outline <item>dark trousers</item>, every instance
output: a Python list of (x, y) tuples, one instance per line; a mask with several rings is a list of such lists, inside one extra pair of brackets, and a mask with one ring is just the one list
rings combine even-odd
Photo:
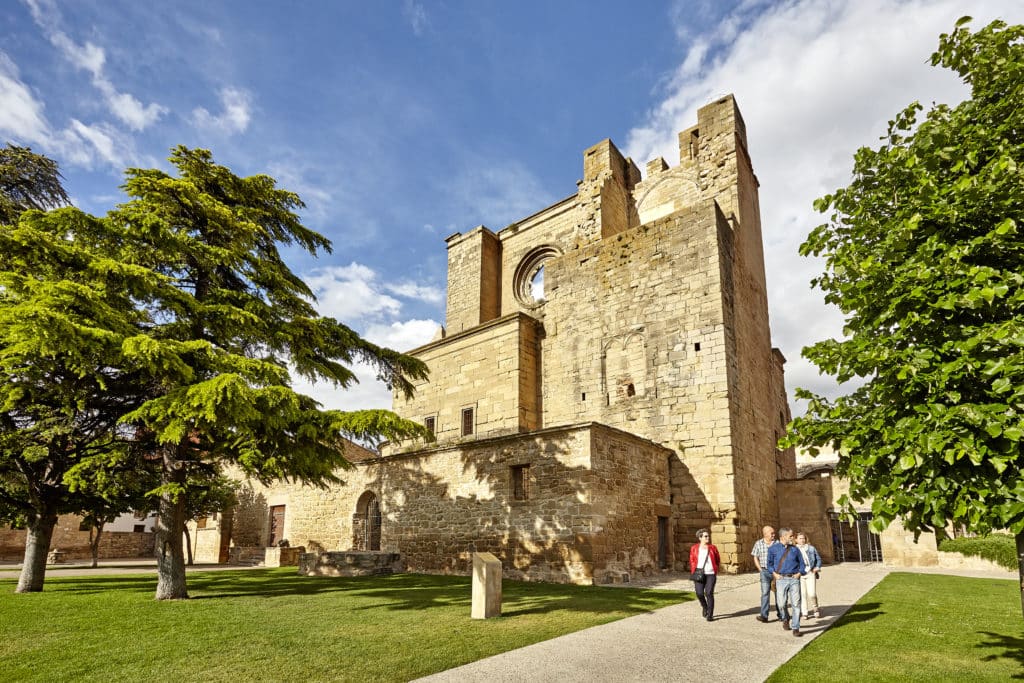
[(717, 575), (713, 574), (705, 574), (705, 579), (703, 583), (694, 582), (695, 592), (700, 603), (709, 616), (713, 616), (714, 610), (714, 591), (717, 579)]

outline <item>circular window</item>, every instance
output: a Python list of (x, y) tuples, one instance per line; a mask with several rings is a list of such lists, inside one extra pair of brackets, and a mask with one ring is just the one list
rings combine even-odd
[(545, 288), (545, 266), (548, 261), (559, 256), (560, 252), (556, 248), (549, 246), (544, 246), (533, 250), (524, 257), (517, 268), (514, 277), (514, 291), (517, 301), (522, 305), (528, 307), (535, 307), (544, 303), (546, 299)]

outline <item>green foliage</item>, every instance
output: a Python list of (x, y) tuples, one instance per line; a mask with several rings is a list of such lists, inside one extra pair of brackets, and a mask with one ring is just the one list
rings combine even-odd
[(824, 257), (826, 272), (812, 282), (846, 315), (845, 339), (819, 341), (802, 352), (823, 372), (858, 387), (834, 401), (799, 389), (796, 395), (808, 400), (808, 413), (792, 422), (788, 445), (833, 446), (841, 458), (836, 472), (850, 480), (850, 500), (872, 500), (873, 525), (880, 530), (899, 515), (912, 531), (941, 528), (951, 521), (981, 534), (998, 527), (1024, 533), (1024, 424), (1024, 242), (1019, 233), (1024, 219), (1024, 28), (997, 21), (974, 33), (966, 29), (967, 17), (951, 33), (942, 35), (931, 63), (952, 69), (971, 87), (971, 98), (954, 107), (938, 103), (919, 121), (922, 107), (915, 102), (895, 117), (880, 149), (861, 148), (855, 155), (853, 183), (815, 202), (818, 210), (828, 214), (828, 221), (811, 232), (800, 253)]
[[(45, 213), (30, 210), (21, 214), (16, 224), (0, 226), (0, 375), (6, 379), (0, 383), (0, 501), (10, 514), (24, 520), (66, 512), (96, 512), (101, 519), (127, 510), (129, 489), (146, 468), (139, 463), (140, 453), (130, 446), (117, 426), (121, 415), (144, 402), (139, 375), (123, 361), (120, 346), (125, 335), (134, 333), (140, 317), (131, 298), (140, 289), (138, 268), (117, 266), (110, 256), (117, 253), (118, 244), (106, 236), (101, 221), (70, 207)], [(76, 472), (87, 471), (102, 476), (87, 484)]]
[[(217, 477), (227, 463), (260, 480), (293, 479), (321, 486), (338, 480), (336, 470), (346, 467), (344, 439), (427, 437), (424, 427), (384, 411), (324, 411), (315, 400), (292, 390), (289, 364), (302, 376), (344, 388), (357, 380), (349, 366), (357, 361), (372, 366), (389, 385), (408, 395), (427, 371), (422, 361), (367, 342), (347, 326), (315, 312), (311, 290), (286, 266), (278, 248), (293, 245), (313, 254), (331, 249), (328, 239), (304, 227), (295, 213), (302, 201), (264, 175), (241, 178), (213, 161), (210, 152), (177, 147), (170, 158), (178, 173), (129, 168), (124, 188), (130, 200), (99, 219), (73, 209), (23, 212), (15, 224), (0, 227), (0, 394), (0, 511), (19, 506), (31, 516), (42, 498), (63, 511), (94, 510), (129, 498), (116, 472), (159, 471), (160, 479), (144, 487), (160, 504), (161, 579), (183, 565), (180, 542), (188, 501), (210, 494), (201, 505), (223, 505), (226, 493)], [(185, 597), (182, 570), (179, 585), (159, 593), (164, 597)], [(45, 193), (37, 204), (56, 201)], [(91, 496), (88, 506), (73, 495)]]
[(1018, 569), (1018, 561), (1014, 537), (999, 533), (986, 536), (976, 537), (944, 538), (939, 543), (938, 549), (943, 551), (956, 552), (966, 556), (976, 556), (992, 561), (1011, 571)]
[(69, 199), (61, 183), (61, 177), (56, 162), (43, 156), (32, 153), (30, 148), (14, 146), (8, 143), (0, 151), (0, 224), (14, 223), (21, 212), (31, 209), (44, 210), (68, 204)]
[(208, 463), (235, 462), (249, 475), (264, 480), (294, 478), (317, 485), (337, 481), (335, 470), (346, 465), (341, 436), (390, 438), (423, 434), (422, 427), (391, 414), (323, 412), (313, 400), (291, 390), (288, 362), (304, 377), (330, 382), (342, 389), (356, 380), (348, 364), (361, 361), (375, 367), (382, 378), (406, 393), (412, 390), (411, 380), (425, 377), (426, 367), (418, 360), (368, 343), (345, 325), (315, 313), (312, 291), (285, 265), (278, 248), (294, 244), (313, 254), (331, 248), (326, 238), (302, 226), (294, 211), (303, 205), (296, 194), (281, 189), (267, 176), (238, 177), (213, 161), (210, 152), (177, 147), (169, 158), (179, 174), (175, 177), (158, 170), (129, 169), (124, 187), (131, 200), (110, 213), (110, 223), (132, 247), (132, 261), (166, 278), (144, 296), (151, 322), (121, 347), (129, 361), (141, 365), (158, 389), (149, 401), (124, 417), (125, 422), (143, 428), (159, 444), (176, 446), (183, 460)]
[[(96, 576), (52, 579), (48, 593), (35, 595), (30, 608), (0, 587), (0, 651), (4, 664), (2, 679), (22, 681), (89, 681), (190, 680), (219, 681), (260, 680), (289, 681), (407, 681), (519, 647), (692, 599), (692, 595), (678, 592), (503, 581), (503, 616), (496, 619), (470, 620), (471, 589), (468, 577), (405, 575), (354, 578), (298, 576), (293, 567), (270, 570), (221, 571), (190, 574), (191, 588), (201, 599), (170, 604), (152, 601), (153, 576)], [(65, 628), (53, 628), (56, 614)]]

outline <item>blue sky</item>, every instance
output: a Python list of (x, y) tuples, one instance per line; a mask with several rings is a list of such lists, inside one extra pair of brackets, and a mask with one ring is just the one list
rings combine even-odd
[[(374, 341), (405, 350), (428, 340), (444, 318), (445, 236), (483, 223), (494, 230), (575, 192), (584, 149), (608, 136), (641, 167), (654, 156), (676, 159), (674, 133), (696, 122), (696, 108), (723, 93), (735, 93), (746, 121), (755, 171), (759, 176), (773, 336), (787, 358), (787, 384), (833, 393), (836, 388), (799, 357), (801, 346), (841, 333), (841, 318), (808, 285), (821, 266), (796, 254), (797, 245), (820, 220), (810, 207), (813, 199), (847, 182), (855, 148), (876, 143), (892, 115), (911, 101), (956, 103), (966, 92), (951, 75), (926, 64), (941, 32), (950, 30), (958, 16), (971, 14), (977, 27), (996, 17), (1024, 23), (1024, 0), (980, 2), (869, 0), (854, 2), (820, 0), (638, 3), (606, 2), (260, 2), (7, 1), (0, 7), (0, 140), (29, 146), (58, 160), (76, 205), (102, 215), (123, 197), (118, 189), (125, 166), (166, 167), (167, 152), (176, 144), (212, 149), (216, 160), (240, 174), (268, 173), (305, 200), (304, 222), (332, 239), (335, 253), (315, 260), (293, 253), (289, 263), (316, 288), (322, 311), (345, 321)], [(322, 387), (303, 387), (331, 407), (388, 406), (388, 393), (367, 376), (359, 387), (341, 394)]]

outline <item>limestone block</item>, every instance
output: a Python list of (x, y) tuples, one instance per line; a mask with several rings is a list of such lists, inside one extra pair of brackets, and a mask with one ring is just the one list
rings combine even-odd
[(502, 570), (501, 563), (492, 553), (484, 552), (473, 553), (472, 596), (471, 618), (482, 619), (500, 616), (502, 599)]

